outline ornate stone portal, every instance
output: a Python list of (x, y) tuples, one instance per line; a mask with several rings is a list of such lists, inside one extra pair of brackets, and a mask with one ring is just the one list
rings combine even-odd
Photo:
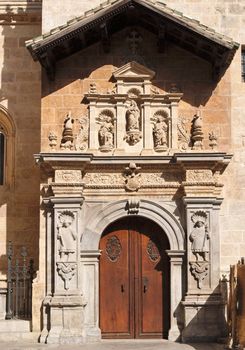
[[(114, 71), (112, 78), (116, 82), (113, 89), (107, 93), (101, 93), (95, 83), (91, 83), (84, 100), (87, 104), (88, 114), (76, 118), (69, 113), (65, 119), (60, 146), (62, 152), (57, 152), (57, 135), (48, 134), (52, 153), (40, 154), (37, 158), (42, 165), (46, 208), (47, 246), (47, 292), (43, 304), (44, 327), (40, 341), (50, 343), (75, 342), (80, 343), (102, 339), (99, 324), (99, 241), (103, 232), (110, 223), (123, 217), (138, 215), (152, 220), (160, 226), (168, 238), (170, 248), (167, 252), (170, 260), (171, 278), (169, 290), (171, 296), (169, 340), (213, 340), (223, 335), (224, 326), (222, 322), (223, 304), (219, 288), (219, 239), (218, 218), (222, 185), (218, 179), (232, 156), (223, 153), (204, 151), (203, 121), (198, 111), (194, 117), (191, 124), (179, 115), (178, 111), (182, 93), (173, 85), (169, 93), (163, 93), (152, 84), (155, 72), (135, 62), (130, 62)], [(120, 258), (122, 248), (116, 236), (111, 236), (106, 245), (106, 253), (111, 262), (115, 262)], [(160, 254), (152, 241), (146, 248), (150, 261), (158, 261)], [(209, 145), (213, 150), (217, 145), (217, 137), (209, 134)]]

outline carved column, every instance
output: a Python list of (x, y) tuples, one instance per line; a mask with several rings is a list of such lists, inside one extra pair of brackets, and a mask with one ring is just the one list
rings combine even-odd
[(178, 148), (178, 130), (177, 126), (178, 122), (178, 107), (179, 97), (177, 101), (172, 101), (171, 104), (171, 123), (172, 131), (171, 129), (172, 140), (170, 141), (173, 143), (168, 146), (176, 151)]
[(89, 148), (92, 152), (96, 150), (97, 151), (99, 147), (98, 140), (97, 130), (96, 117), (96, 102), (92, 101), (91, 100), (89, 107), (89, 119), (90, 123), (89, 132)]
[(86, 341), (95, 341), (101, 339), (101, 332), (99, 326), (99, 259), (100, 253), (99, 249), (94, 251), (81, 251), (81, 258), (82, 280), (83, 292), (87, 303), (84, 314), (84, 327), (86, 335)]
[(143, 148), (144, 146), (143, 153), (143, 154), (152, 153), (153, 147), (152, 125), (150, 118), (151, 118), (151, 109), (150, 102), (144, 102), (143, 107), (143, 117), (144, 119), (143, 126), (144, 138), (143, 136), (144, 143)]
[(166, 252), (170, 259), (170, 266), (171, 284), (170, 288), (171, 292), (170, 301), (170, 326), (169, 335), (168, 339), (173, 341), (180, 340), (182, 317), (182, 313), (181, 302), (183, 295), (183, 283), (182, 279), (183, 269), (183, 259), (186, 251), (177, 250), (179, 251), (169, 250)]
[(186, 197), (183, 199), (186, 209), (187, 231), (187, 293), (183, 303), (185, 311), (185, 328), (182, 334), (182, 340), (187, 341), (199, 340), (212, 341), (224, 335), (224, 307), (219, 288), (220, 266), (220, 248), (219, 225), (219, 211), (222, 199), (206, 197)]
[(46, 228), (47, 232), (46, 251), (46, 296), (43, 303), (44, 311), (44, 327), (40, 339), (41, 342), (52, 343), (83, 343), (85, 338), (84, 325), (84, 312), (85, 302), (81, 290), (80, 246), (81, 230), (81, 208), (83, 201), (82, 193), (83, 189), (83, 185), (81, 181), (81, 171), (77, 170), (55, 170), (55, 182), (51, 184), (53, 195), (45, 199), (44, 202), (49, 208), (46, 214)]
[(125, 114), (126, 112), (123, 101), (118, 101), (116, 106), (117, 114), (117, 121), (116, 128), (117, 126), (116, 137), (116, 146), (115, 144), (116, 149), (115, 153), (118, 154), (124, 149), (124, 138), (126, 130), (125, 127)]

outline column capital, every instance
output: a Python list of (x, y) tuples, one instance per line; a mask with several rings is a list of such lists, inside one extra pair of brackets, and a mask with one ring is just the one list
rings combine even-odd
[(185, 256), (186, 252), (185, 250), (165, 250), (170, 259), (170, 262), (182, 264), (184, 256)]

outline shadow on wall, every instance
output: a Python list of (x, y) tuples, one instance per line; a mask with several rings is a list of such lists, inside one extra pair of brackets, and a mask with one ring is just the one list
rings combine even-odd
[[(199, 295), (199, 296), (186, 297), (184, 302), (180, 303), (175, 312), (175, 316), (177, 319), (178, 326), (182, 335), (181, 341), (185, 343), (192, 343), (213, 342), (224, 343), (228, 336), (228, 330), (226, 313), (227, 297), (227, 281), (223, 279), (215, 289), (212, 294), (209, 295), (207, 299), (202, 301), (203, 296)], [(200, 347), (193, 344), (193, 348), (199, 349)]]
[[(7, 254), (6, 255), (8, 242), (12, 242), (13, 261), (19, 256), (19, 264), (23, 265), (23, 246), (26, 246), (26, 260), (33, 258), (35, 262), (35, 269), (38, 269), (39, 239), (39, 172), (34, 163), (33, 154), (40, 151), (40, 122), (41, 94), (40, 69), (39, 65), (33, 62), (25, 46), (25, 41), (41, 33), (40, 13), (33, 7), (33, 1), (27, 0), (25, 7), (8, 5), (0, 15), (2, 26), (1, 35), (3, 39), (2, 50), (2, 56), (0, 102), (6, 109), (13, 120), (16, 130), (13, 142), (15, 151), (13, 164), (7, 156), (5, 166), (13, 167), (13, 177), (10, 184), (0, 185), (0, 212), (1, 222), (0, 235), (1, 239), (0, 244), (0, 298), (6, 294)], [(0, 319), (5, 317), (5, 308), (3, 301), (0, 312)], [(11, 141), (7, 137), (7, 142)]]

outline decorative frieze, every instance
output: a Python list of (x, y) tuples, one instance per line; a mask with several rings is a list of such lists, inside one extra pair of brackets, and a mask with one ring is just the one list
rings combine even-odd
[(69, 184), (80, 183), (82, 180), (82, 175), (81, 170), (55, 170), (55, 183), (64, 183)]
[(199, 183), (212, 182), (214, 181), (213, 174), (211, 169), (187, 169), (186, 172), (186, 181), (192, 183)]

